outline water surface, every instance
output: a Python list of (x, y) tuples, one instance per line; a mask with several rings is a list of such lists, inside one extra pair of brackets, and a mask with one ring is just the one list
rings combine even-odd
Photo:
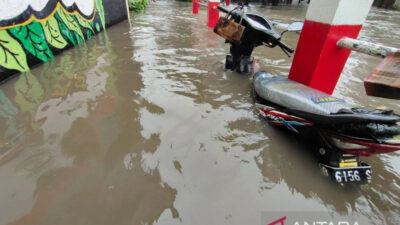
[[(206, 26), (206, 11), (202, 9), (198, 15), (191, 15), (191, 3), (156, 1), (142, 14), (131, 14), (131, 19), (112, 27), (80, 47), (66, 51), (53, 60), (15, 78), (0, 86), (0, 224), (199, 224), (259, 224), (263, 212), (285, 210), (327, 211), (333, 214), (364, 219), (373, 224), (397, 224), (400, 219), (400, 154), (395, 153), (362, 159), (373, 167), (373, 183), (366, 186), (339, 187), (322, 175), (315, 160), (299, 140), (270, 126), (256, 114), (251, 96), (252, 88), (249, 77), (225, 70), (223, 62), (229, 47)], [(375, 107), (384, 105), (400, 112), (399, 101), (367, 97), (361, 82), (381, 60), (373, 57), (352, 53), (334, 94), (354, 104)], [(400, 12), (372, 9), (360, 36), (365, 40), (400, 48)], [(286, 77), (292, 61), (278, 49), (269, 49), (260, 47), (254, 53), (263, 69)], [(283, 22), (303, 19), (307, 10), (303, 7), (260, 8), (253, 6), (249, 10)], [(283, 40), (291, 46), (297, 45), (297, 34), (286, 34)]]

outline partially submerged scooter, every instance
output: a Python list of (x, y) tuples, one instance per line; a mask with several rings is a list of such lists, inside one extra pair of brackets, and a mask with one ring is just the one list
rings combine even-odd
[[(265, 72), (256, 72), (253, 79), (255, 104), (260, 115), (276, 126), (282, 127), (307, 139), (314, 144), (314, 152), (318, 157), (323, 174), (332, 176), (338, 183), (371, 181), (371, 167), (360, 160), (359, 156), (369, 156), (373, 154), (387, 153), (400, 150), (400, 117), (391, 110), (374, 110), (356, 107), (349, 104), (342, 100), (294, 81)], [(230, 54), (227, 54), (225, 68), (242, 73), (252, 73), (252, 65), (254, 61), (251, 55), (254, 48), (261, 45), (273, 48), (278, 46), (288, 55), (295, 51), (281, 41), (281, 35), (273, 29), (272, 21), (258, 15), (243, 13), (241, 8), (237, 8), (231, 11), (222, 6), (218, 6), (219, 11), (231, 14), (231, 18), (238, 23), (242, 20), (241, 24), (245, 27), (244, 35), (240, 43), (231, 43)], [(292, 26), (302, 29), (300, 24), (296, 24)]]
[[(253, 72), (252, 67), (253, 61), (252, 53), (255, 48), (262, 45), (272, 48), (277, 46), (281, 48), (283, 52), (289, 56), (294, 50), (281, 41), (281, 35), (273, 29), (273, 22), (259, 15), (246, 13), (243, 12), (244, 8), (242, 7), (236, 7), (235, 9), (231, 10), (223, 6), (218, 6), (218, 10), (227, 13), (231, 15), (231, 19), (245, 27), (244, 33), (240, 43), (235, 43), (227, 41), (231, 45), (230, 52), (226, 57), (225, 67), (228, 69), (234, 70), (240, 73), (249, 73)], [(299, 29), (298, 23), (293, 23), (293, 25), (288, 27), (288, 31), (294, 31)]]

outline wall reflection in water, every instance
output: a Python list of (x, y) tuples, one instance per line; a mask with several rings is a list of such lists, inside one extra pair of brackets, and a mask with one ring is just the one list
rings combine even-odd
[[(138, 120), (140, 109), (153, 107), (145, 101), (137, 101), (138, 97), (133, 93), (140, 91), (143, 85), (139, 75), (140, 67), (138, 63), (126, 62), (133, 50), (129, 33), (129, 25), (124, 23), (113, 29), (119, 35), (109, 36), (101, 34), (85, 45), (65, 52), (56, 59), (14, 79), (3, 85), (0, 91), (1, 123), (0, 180), (9, 182), (1, 182), (0, 204), (0, 224), (80, 224), (126, 224), (153, 223), (167, 207), (177, 217), (177, 213), (172, 206), (176, 192), (166, 184), (160, 183), (160, 178), (157, 172), (148, 175), (141, 167), (141, 159), (142, 151), (155, 151), (159, 138), (155, 135), (148, 141), (140, 135), (141, 126)], [(116, 50), (124, 47), (124, 51)]]

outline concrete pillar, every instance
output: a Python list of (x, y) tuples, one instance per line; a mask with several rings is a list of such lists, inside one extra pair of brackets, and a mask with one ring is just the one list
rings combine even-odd
[(199, 9), (200, 5), (198, 3), (199, 0), (192, 0), (192, 13), (194, 14), (198, 14)]
[(357, 38), (360, 31), (373, 2), (373, 0), (315, 0), (310, 3), (293, 62), (288, 79), (291, 79), (327, 93), (332, 94), (351, 51), (347, 49), (338, 48), (336, 44), (338, 40), (344, 37)]

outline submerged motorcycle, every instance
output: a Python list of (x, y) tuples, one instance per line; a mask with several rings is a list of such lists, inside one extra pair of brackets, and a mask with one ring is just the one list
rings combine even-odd
[[(313, 145), (313, 151), (317, 156), (324, 174), (333, 178), (339, 183), (371, 181), (371, 166), (360, 160), (360, 156), (369, 156), (373, 154), (387, 153), (400, 150), (400, 116), (390, 110), (369, 109), (356, 107), (342, 100), (284, 77), (273, 75), (267, 72), (256, 72), (253, 79), (255, 106), (258, 112), (273, 125), (283, 127), (292, 132), (301, 136)], [(281, 41), (281, 34), (275, 31), (273, 27), (273, 22), (259, 15), (243, 13), (241, 8), (230, 10), (222, 6), (217, 7), (221, 12), (229, 13), (234, 21), (242, 24), (245, 28), (241, 43), (230, 43), (230, 53), (226, 57), (225, 68), (242, 73), (251, 73), (254, 61), (251, 55), (254, 48), (263, 45), (272, 48), (278, 46), (288, 55), (295, 51)]]

